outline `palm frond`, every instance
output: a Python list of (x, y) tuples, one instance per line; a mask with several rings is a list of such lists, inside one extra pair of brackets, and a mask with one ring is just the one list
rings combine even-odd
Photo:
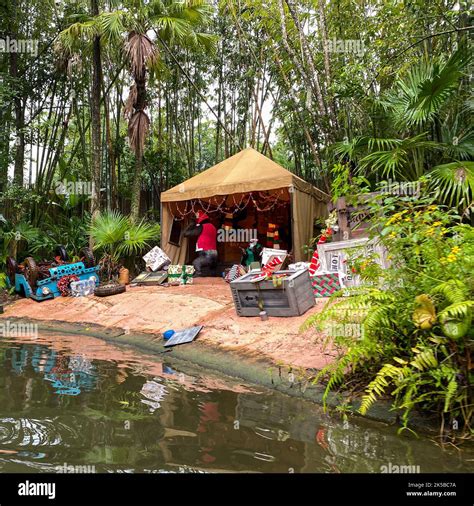
[(90, 44), (90, 43), (96, 35), (100, 35), (100, 26), (96, 18), (88, 18), (87, 20), (74, 23), (59, 33), (59, 35), (54, 45), (56, 52), (61, 53), (71, 54), (81, 49), (84, 44)]
[(150, 241), (158, 239), (160, 230), (159, 225), (150, 224), (143, 221), (137, 224), (130, 223), (124, 241), (119, 246), (117, 250), (120, 255), (129, 256), (136, 255), (143, 251), (144, 248), (149, 245)]
[(387, 93), (382, 102), (385, 108), (393, 112), (398, 125), (415, 126), (419, 127), (433, 120), (440, 112), (449, 97), (454, 94), (471, 58), (463, 45), (446, 61), (440, 59), (428, 62), (423, 62), (412, 68), (405, 77), (396, 81), (394, 89)]
[(352, 161), (356, 161), (357, 157), (367, 148), (368, 138), (364, 136), (357, 136), (350, 140), (346, 141), (337, 142), (332, 145), (331, 149), (334, 153), (335, 157), (339, 160), (348, 159)]
[(101, 213), (94, 217), (91, 223), (90, 234), (94, 240), (94, 249), (98, 250), (102, 249), (113, 255), (116, 254), (117, 245), (124, 239), (129, 228), (129, 223), (126, 217), (121, 214), (116, 210)]
[(155, 19), (154, 22), (158, 29), (162, 38), (171, 42), (178, 41), (183, 41), (190, 34), (191, 28), (187, 20), (177, 17), (167, 15), (165, 16), (160, 16)]
[(149, 130), (150, 124), (150, 120), (147, 114), (142, 110), (138, 110), (132, 114), (129, 122), (128, 129), (128, 135), (130, 146), (133, 152), (137, 155), (143, 153), (146, 139)]
[(124, 21), (127, 19), (127, 13), (122, 10), (116, 10), (118, 11), (106, 12), (101, 13), (97, 18), (97, 22), (100, 27), (101, 34), (105, 39), (109, 43), (121, 41), (126, 30)]
[(436, 193), (437, 197), (447, 205), (459, 207), (462, 206), (467, 208), (471, 204), (474, 194), (474, 162), (470, 161), (458, 161), (433, 167), (429, 174), (430, 178), (430, 186)]
[(368, 140), (368, 145), (373, 148), (380, 147), (384, 149), (371, 152), (360, 160), (358, 171), (367, 171), (378, 174), (384, 177), (412, 178), (416, 179), (423, 171), (423, 167), (417, 167), (416, 161), (419, 157), (419, 154), (425, 150), (433, 150), (440, 149), (439, 143), (427, 140), (425, 134), (423, 133), (404, 139), (372, 139)]
[(131, 32), (125, 45), (125, 53), (127, 58), (130, 63), (131, 72), (136, 80), (144, 79), (147, 67), (153, 64), (158, 57), (159, 53), (155, 44), (145, 33)]

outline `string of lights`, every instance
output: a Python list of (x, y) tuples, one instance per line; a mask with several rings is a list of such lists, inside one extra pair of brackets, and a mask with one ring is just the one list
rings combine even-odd
[(260, 212), (268, 212), (278, 207), (286, 206), (289, 202), (280, 198), (286, 192), (282, 188), (278, 194), (266, 194), (263, 192), (252, 192), (246, 195), (242, 195), (239, 201), (236, 200), (235, 195), (232, 195), (232, 205), (226, 205), (227, 197), (224, 196), (220, 202), (217, 197), (212, 197), (207, 201), (196, 199), (185, 201), (184, 211), (181, 209), (179, 202), (176, 206), (176, 215), (173, 211), (174, 217), (177, 221), (183, 220), (188, 216), (194, 214), (199, 210), (203, 210), (206, 214), (223, 213), (235, 214), (247, 208), (250, 203)]

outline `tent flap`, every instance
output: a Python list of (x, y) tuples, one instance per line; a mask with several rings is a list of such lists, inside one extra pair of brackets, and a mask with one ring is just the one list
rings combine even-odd
[(181, 234), (180, 243), (180, 247), (169, 243), (169, 239), (174, 218), (169, 205), (170, 204), (164, 203), (161, 208), (161, 246), (163, 250), (170, 258), (172, 264), (185, 264), (187, 260), (188, 239)]
[(291, 205), (292, 209), (292, 220), (293, 248), (294, 256), (296, 262), (309, 260), (309, 253), (305, 253), (304, 246), (309, 246), (309, 242), (313, 237), (314, 223), (316, 218), (321, 217), (327, 217), (328, 213), (326, 204), (315, 199), (312, 195), (297, 190), (293, 192)]

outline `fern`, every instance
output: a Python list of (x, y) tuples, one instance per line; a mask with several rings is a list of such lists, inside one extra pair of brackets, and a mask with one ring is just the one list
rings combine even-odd
[(451, 279), (436, 286), (432, 290), (432, 294), (439, 294), (443, 295), (448, 302), (452, 304), (458, 303), (466, 301), (469, 297), (469, 290), (465, 283), (458, 280)]
[(447, 387), (444, 404), (444, 413), (448, 412), (451, 405), (451, 402), (457, 392), (458, 388), (458, 384), (456, 380), (456, 377), (453, 375), (449, 381)]
[(377, 374), (374, 380), (370, 382), (366, 390), (366, 394), (363, 396), (359, 410), (359, 412), (364, 416), (376, 400), (377, 396), (381, 396), (390, 383), (397, 379), (399, 380), (403, 378), (408, 368), (404, 367), (398, 367), (391, 364), (385, 364)]
[(376, 351), (369, 345), (364, 346), (357, 346), (352, 348), (341, 358), (336, 363), (331, 364), (320, 370), (313, 381), (314, 384), (323, 377), (329, 374), (329, 379), (322, 397), (324, 409), (327, 407), (327, 398), (331, 390), (332, 390), (341, 385), (346, 375), (349, 370), (355, 371), (359, 365), (376, 353)]
[(387, 328), (391, 326), (391, 320), (389, 316), (395, 309), (395, 305), (389, 304), (391, 305), (386, 305), (377, 307), (371, 310), (367, 316), (364, 320), (363, 324), (364, 332), (364, 336), (368, 333), (378, 333), (383, 326)]
[[(350, 297), (330, 299), (319, 314), (314, 315), (306, 321), (305, 328), (318, 327), (324, 332), (324, 325), (361, 325), (363, 339), (358, 339), (344, 331), (344, 338), (339, 338), (336, 332), (328, 333), (328, 338), (346, 351), (343, 355), (318, 373), (314, 381), (327, 380), (323, 397), (325, 409), (330, 391), (346, 388), (348, 384), (359, 385), (362, 380), (365, 385), (359, 409), (360, 414), (365, 415), (380, 396), (391, 395), (393, 409), (401, 410), (403, 428), (407, 428), (410, 412), (418, 407), (429, 412), (450, 413), (451, 418), (463, 416), (465, 430), (469, 430), (473, 409), (472, 395), (464, 383), (471, 377), (469, 370), (472, 332), (469, 328), (474, 311), (474, 233), (472, 227), (460, 225), (450, 227), (445, 215), (438, 210), (418, 211), (431, 204), (419, 200), (406, 224), (399, 219), (397, 226), (402, 232), (399, 237), (386, 243), (396, 259), (388, 269), (383, 271), (383, 280), (378, 272), (371, 285), (354, 287), (349, 291)], [(414, 311), (419, 308), (421, 295), (431, 302), (430, 325), (417, 325), (414, 319)], [(448, 228), (442, 241), (429, 234), (425, 238), (427, 223), (433, 223), (432, 229), (444, 224)], [(411, 226), (417, 226), (416, 234), (412, 231)], [(377, 288), (377, 279), (384, 289)], [(443, 265), (441, 258), (449, 260)], [(378, 233), (381, 224), (376, 224)]]
[(440, 320), (446, 317), (463, 318), (468, 318), (471, 314), (471, 310), (474, 309), (474, 300), (465, 300), (463, 301), (454, 303), (442, 310), (438, 315)]
[(431, 368), (438, 367), (438, 362), (432, 350), (431, 349), (427, 349), (417, 354), (415, 358), (410, 362), (410, 365), (416, 368), (421, 371)]

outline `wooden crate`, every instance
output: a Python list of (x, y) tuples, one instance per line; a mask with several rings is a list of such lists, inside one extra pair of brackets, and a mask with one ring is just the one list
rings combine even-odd
[(344, 275), (344, 287), (357, 286), (360, 284), (360, 276), (355, 275), (348, 270), (347, 260), (351, 255), (355, 255), (356, 253), (367, 254), (375, 253), (377, 256), (375, 261), (384, 269), (389, 266), (386, 248), (380, 243), (373, 239), (365, 238), (358, 238), (345, 241), (338, 241), (321, 244), (317, 246), (322, 270), (325, 272), (333, 273), (342, 272)]
[(298, 271), (279, 271), (279, 275), (283, 273), (288, 275), (282, 281), (282, 286), (278, 287), (274, 286), (272, 280), (269, 280), (253, 283), (250, 280), (257, 272), (252, 272), (241, 277), (231, 282), (230, 284), (235, 307), (239, 316), (258, 316), (260, 311), (259, 304), (260, 299), (263, 303), (263, 308), (269, 316), (280, 316), (282, 317), (302, 315), (315, 304), (310, 278), (307, 270), (300, 270)]
[[(339, 229), (334, 232), (333, 239), (336, 241), (345, 241), (353, 239), (368, 237), (370, 224), (369, 220), (371, 216), (370, 209), (366, 202), (371, 199), (380, 192), (374, 192), (350, 197), (339, 197), (335, 203), (328, 203), (328, 211), (337, 210), (337, 224)], [(348, 201), (354, 202), (350, 205)]]

